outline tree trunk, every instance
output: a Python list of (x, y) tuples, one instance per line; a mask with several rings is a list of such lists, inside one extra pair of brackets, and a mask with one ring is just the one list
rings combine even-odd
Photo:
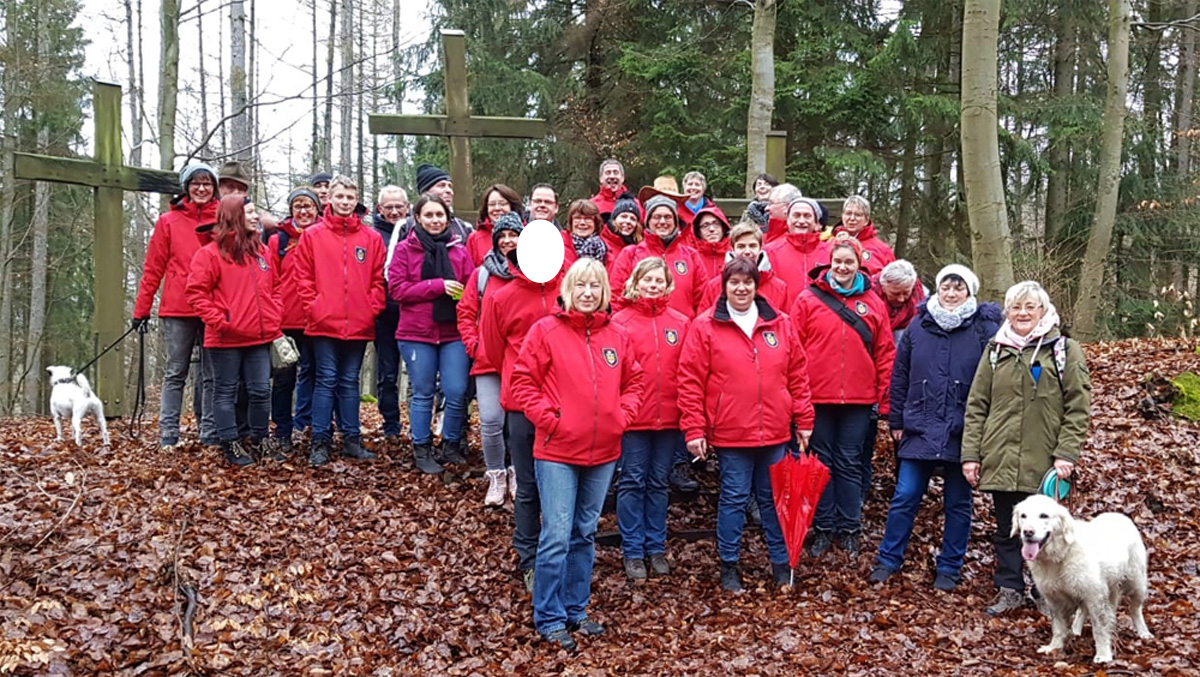
[[(1053, 250), (1063, 230), (1067, 204), (1067, 186), (1069, 179), (1070, 148), (1066, 140), (1062, 139), (1056, 123), (1050, 130), (1049, 165), (1050, 171), (1047, 183), (1044, 244), (1047, 254)], [(1075, 54), (1077, 47), (1076, 30), (1069, 10), (1064, 2), (1060, 9), (1060, 16), (1056, 26), (1056, 39), (1054, 51), (1053, 82), (1055, 97), (1062, 102), (1074, 93)]]
[[(24, 413), (32, 414), (40, 411), (42, 375), (42, 342), (46, 317), (50, 182), (40, 181), (34, 184), (34, 206), (32, 218), (33, 239), (30, 266), (30, 293), (24, 386)], [(43, 2), (38, 8), (37, 51), (38, 60), (43, 63), (48, 59), (50, 46), (47, 11)], [(37, 152), (44, 154), (49, 151), (49, 121), (36, 113), (34, 119), (37, 124)]]
[(218, 61), (218, 84), (219, 120), (222, 121), (218, 124), (221, 134), (221, 142), (220, 155), (224, 156), (228, 153), (229, 145), (229, 124), (226, 124), (226, 103), (227, 99), (224, 63), (225, 46), (224, 33), (224, 23), (218, 15), (217, 25), (218, 33), (217, 43), (219, 47), (217, 51)]
[(318, 81), (318, 24), (317, 20), (318, 14), (317, 1), (313, 0), (312, 7), (312, 136), (310, 148), (310, 161), (309, 171), (311, 175), (317, 173), (320, 160)]
[[(757, 175), (766, 171), (766, 159), (767, 133), (771, 131), (774, 103), (775, 84), (774, 45), (777, 9), (776, 0), (755, 0), (751, 36), (751, 56), (752, 80), (747, 123), (747, 152), (746, 193), (747, 197), (753, 196), (754, 181)], [(782, 182), (785, 177), (775, 177)]]
[[(161, 40), (160, 59), (161, 67), (160, 88), (158, 104), (159, 116), (159, 131), (160, 169), (174, 171), (176, 110), (178, 95), (179, 47), (178, 33), (180, 13), (180, 0), (162, 0), (160, 18)], [(160, 201), (160, 211), (166, 212), (169, 208), (170, 195), (163, 195)]]
[(1106, 104), (1103, 119), (1096, 212), (1083, 261), (1079, 295), (1074, 314), (1074, 325), (1077, 337), (1081, 340), (1094, 340), (1097, 335), (1097, 315), (1099, 311), (1104, 273), (1104, 263), (1110, 246), (1116, 213), (1121, 170), (1121, 155), (1128, 83), (1129, 40), (1131, 19), (1130, 0), (1109, 0), (1109, 37), (1107, 74), (1108, 78)]
[[(363, 201), (367, 200), (366, 194), (364, 155), (365, 157), (365, 140), (363, 132), (363, 121), (365, 78), (365, 59), (360, 58), (358, 64), (355, 119), (356, 149), (357, 149), (356, 182), (359, 187), (359, 194)], [(358, 41), (358, 55), (365, 54), (365, 44), (363, 2), (358, 2), (357, 7), (357, 29), (354, 33)]]
[[(1180, 96), (1177, 111), (1177, 118), (1175, 144), (1177, 173), (1184, 181), (1190, 173), (1190, 137), (1186, 134), (1192, 129), (1192, 112), (1196, 75), (1196, 31), (1184, 28), (1181, 32)], [(1198, 6), (1197, 0), (1187, 0), (1184, 12), (1184, 16), (1189, 18), (1196, 15)]]
[[(400, 0), (393, 0), (392, 20), (392, 52), (391, 61), (393, 69), (394, 111), (397, 115), (402, 113), (403, 89), (403, 72), (399, 55), (400, 45)], [(398, 175), (403, 155), (403, 136), (395, 135), (394, 145), (395, 149), (395, 166)]]
[[(205, 51), (203, 18), (204, 14), (202, 5), (204, 0), (198, 0), (197, 5), (198, 49), (199, 58), (198, 63), (199, 92), (200, 100), (201, 128), (200, 139), (207, 139), (210, 130), (207, 106), (208, 99), (207, 92), (205, 62)], [(196, 153), (202, 157), (207, 156), (207, 140), (205, 145), (198, 149)]]
[(340, 37), (341, 71), (339, 111), (340, 121), (340, 140), (339, 173), (352, 174), (353, 170), (352, 156), (353, 150), (353, 127), (354, 115), (353, 106), (355, 98), (353, 94), (355, 74), (353, 63), (355, 57), (354, 50), (354, 0), (342, 0), (342, 23)]
[(332, 172), (332, 126), (334, 65), (337, 6), (338, 0), (330, 0), (329, 31), (327, 43), (326, 64), (327, 69), (323, 153), (323, 170)]
[(238, 160), (245, 161), (249, 158), (250, 140), (250, 126), (247, 112), (246, 67), (246, 22), (244, 0), (230, 0), (230, 54), (231, 58), (229, 88), (230, 86), (232, 154)]
[(901, 168), (899, 205), (894, 252), (897, 258), (906, 258), (909, 237), (915, 211), (916, 193), (916, 149), (919, 132), (914, 122), (908, 121), (905, 126), (906, 130)]
[[(16, 132), (17, 113), (19, 106), (17, 74), (11, 70), (6, 70), (0, 74), (3, 88), (3, 135), (0, 139), (0, 154), (4, 165), (3, 178), (0, 182), (0, 266), (3, 272), (0, 278), (0, 327), (6, 328), (0, 334), (0, 414), (10, 414), (13, 401), (12, 376), (14, 343), (12, 325), (14, 287), (11, 260), (16, 192), (12, 152), (18, 150), (18, 136)], [(5, 28), (7, 44), (12, 45), (18, 44), (16, 16), (11, 1), (6, 8)]]
[[(249, 40), (247, 80), (248, 80), (247, 95), (248, 106), (247, 115), (249, 147), (246, 157), (251, 160), (251, 165), (254, 169), (253, 176), (258, 177), (262, 174), (256, 170), (259, 165), (258, 159), (258, 127), (259, 121), (257, 111), (252, 105), (258, 96), (256, 90), (259, 81), (258, 64), (256, 57), (256, 5), (254, 0), (248, 0), (249, 8)], [(252, 194), (262, 198), (262, 186), (252, 186)]]

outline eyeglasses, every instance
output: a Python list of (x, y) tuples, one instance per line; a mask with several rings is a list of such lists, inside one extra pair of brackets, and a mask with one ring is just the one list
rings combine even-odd
[(852, 217), (865, 218), (866, 214), (860, 211), (844, 211), (842, 215), (844, 217)]
[(404, 212), (409, 208), (409, 204), (387, 204), (385, 205), (380, 205), (379, 208), (381, 212), (388, 212), (395, 211)]
[(556, 204), (556, 200), (552, 199), (532, 199), (530, 204), (541, 205), (552, 205)]
[(699, 228), (701, 231), (710, 230), (722, 230), (722, 224), (717, 221), (713, 221), (701, 224), (700, 224)]
[(1040, 304), (1025, 304), (1023, 305), (1013, 305), (1008, 307), (1009, 311), (1014, 313), (1023, 312), (1032, 314), (1042, 307)]
[(500, 201), (498, 202), (488, 202), (486, 206), (490, 209), (498, 209), (510, 206), (507, 201)]
[(298, 211), (313, 212), (317, 211), (316, 206), (311, 204), (304, 204), (300, 205), (293, 205), (293, 211)]
[(189, 184), (189, 186), (194, 187), (203, 187), (212, 188), (214, 184), (210, 181), (206, 179), (205, 180), (193, 179)]

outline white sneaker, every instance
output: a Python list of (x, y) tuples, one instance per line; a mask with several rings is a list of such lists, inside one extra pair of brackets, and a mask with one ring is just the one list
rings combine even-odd
[(517, 489), (517, 483), (515, 469), (512, 465), (507, 467), (507, 481), (510, 498), (515, 501)]
[(487, 506), (499, 506), (503, 504), (506, 490), (507, 478), (507, 472), (503, 469), (485, 471), (485, 475), (489, 483), (484, 503)]

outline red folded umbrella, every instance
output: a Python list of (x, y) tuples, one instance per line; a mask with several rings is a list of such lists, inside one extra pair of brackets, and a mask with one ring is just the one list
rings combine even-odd
[(802, 453), (798, 458), (787, 452), (783, 458), (769, 469), (775, 505), (789, 554), (789, 564), (793, 568), (797, 565), (805, 538), (822, 493), (830, 477), (829, 469), (821, 463), (814, 454)]

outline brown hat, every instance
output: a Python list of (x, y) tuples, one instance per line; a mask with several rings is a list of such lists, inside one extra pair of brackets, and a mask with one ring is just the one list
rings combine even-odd
[(671, 199), (676, 203), (677, 207), (681, 207), (688, 198), (687, 195), (680, 193), (676, 190), (668, 190), (660, 187), (660, 181), (656, 179), (656, 186), (643, 186), (639, 191), (637, 197), (639, 202), (644, 205), (652, 198), (656, 196), (664, 196)]
[(252, 182), (239, 161), (230, 161), (223, 164), (219, 172), (218, 181), (227, 180), (231, 180), (240, 183), (248, 190)]

